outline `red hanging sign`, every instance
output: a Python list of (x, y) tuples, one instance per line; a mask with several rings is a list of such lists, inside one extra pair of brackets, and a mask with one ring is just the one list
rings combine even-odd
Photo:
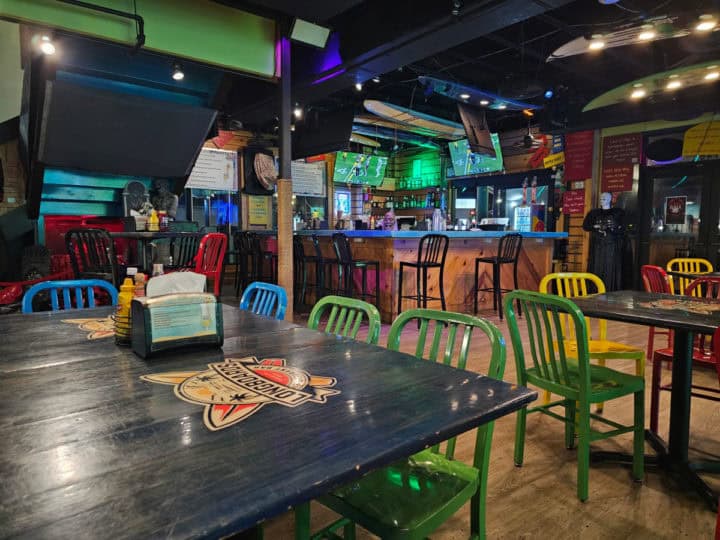
[(571, 190), (564, 192), (562, 209), (564, 214), (578, 214), (583, 215), (585, 212), (585, 189), (579, 189), (577, 190)]
[(601, 186), (602, 192), (620, 192), (632, 190), (634, 165), (639, 163), (641, 158), (642, 135), (638, 133), (606, 137), (603, 140)]
[(584, 180), (592, 177), (593, 141), (593, 130), (565, 134), (565, 156), (564, 179), (568, 181), (575, 180)]

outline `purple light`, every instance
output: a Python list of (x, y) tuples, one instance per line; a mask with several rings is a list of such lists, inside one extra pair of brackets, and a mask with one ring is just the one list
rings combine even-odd
[(656, 165), (667, 165), (677, 163), (683, 160), (683, 156), (679, 156), (679, 157), (669, 160), (664, 161), (652, 160)]
[(346, 72), (346, 69), (342, 68), (313, 81), (313, 85), (319, 84), (326, 81), (338, 76)]

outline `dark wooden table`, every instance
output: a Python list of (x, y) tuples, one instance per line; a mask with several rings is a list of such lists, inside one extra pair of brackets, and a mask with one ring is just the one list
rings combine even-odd
[(162, 239), (174, 239), (184, 237), (194, 237), (201, 238), (206, 233), (198, 232), (192, 232), (170, 231), (160, 232), (138, 231), (128, 231), (124, 232), (111, 232), (109, 233), (112, 238), (119, 238), (137, 241), (137, 253), (138, 259), (137, 263), (142, 271), (148, 273), (152, 273), (152, 257), (150, 245), (152, 241)]
[[(536, 398), (535, 391), (379, 348), (328, 335), (224, 306), (226, 342), (223, 349), (187, 350), (144, 361), (108, 337), (101, 337), (108, 308), (0, 317), (0, 383), (5, 397), (0, 401), (0, 537), (112, 538), (215, 537), (245, 530), (369, 471), (516, 410)], [(270, 390), (242, 378), (248, 367), (260, 370)], [(262, 365), (230, 363), (235, 373), (228, 373), (225, 358), (273, 359)], [(228, 405), (205, 406), (192, 399), (216, 400), (222, 394)], [(276, 397), (262, 402), (250, 387)], [(289, 394), (278, 394), (271, 382), (282, 382)], [(216, 424), (239, 416), (241, 420), (224, 428)], [(233, 380), (245, 385), (228, 392)], [(98, 319), (84, 324), (76, 319)], [(188, 379), (183, 387), (173, 384)]]
[(605, 294), (572, 299), (585, 315), (611, 320), (670, 329), (674, 330), (674, 340), (669, 438), (667, 444), (654, 433), (647, 431), (646, 438), (659, 453), (661, 466), (671, 471), (681, 483), (695, 489), (713, 509), (717, 506), (718, 495), (697, 475), (697, 471), (720, 472), (719, 462), (691, 462), (688, 455), (692, 373), (693, 334), (712, 334), (720, 324), (720, 302), (711, 299), (633, 291), (615, 291)]

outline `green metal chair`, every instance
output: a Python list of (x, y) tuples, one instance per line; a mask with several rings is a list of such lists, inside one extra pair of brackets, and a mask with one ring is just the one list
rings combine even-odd
[[(571, 300), (554, 295), (520, 290), (509, 293), (503, 301), (515, 357), (518, 384), (525, 386), (531, 384), (562, 397), (563, 399), (528, 409), (519, 410), (517, 418), (514, 461), (517, 466), (522, 466), (523, 462), (526, 421), (527, 413), (540, 412), (565, 422), (565, 445), (569, 449), (574, 447), (576, 426), (578, 431), (578, 467), (577, 496), (584, 503), (588, 498), (589, 463), (591, 442), (630, 432), (634, 434), (632, 474), (636, 481), (641, 481), (644, 473), (644, 377), (622, 373), (602, 366), (590, 364), (587, 328), (584, 315)], [(634, 395), (634, 426), (624, 426), (590, 412), (590, 405), (629, 395)], [(514, 300), (520, 304), (527, 326), (525, 338), (528, 343), (531, 366), (527, 367), (522, 335), (513, 304)], [(590, 428), (591, 419), (607, 425), (614, 429), (602, 432)], [(567, 339), (578, 344), (571, 358), (563, 345)], [(564, 417), (550, 409), (558, 406), (565, 408)], [(570, 332), (564, 321), (565, 316), (571, 320)]]
[(380, 334), (381, 324), (380, 314), (377, 308), (371, 304), (360, 300), (339, 296), (332, 295), (321, 298), (314, 306), (309, 316), (308, 328), (318, 330), (324, 315), (329, 309), (329, 314), (325, 325), (324, 332), (329, 334), (356, 339), (365, 315), (368, 322), (368, 332), (365, 341), (370, 344), (377, 345)]
[[(320, 499), (321, 503), (343, 516), (341, 520), (315, 534), (313, 538), (333, 537), (332, 532), (340, 526), (345, 526), (345, 538), (354, 538), (354, 523), (383, 538), (424, 539), (467, 502), (471, 500), (471, 534), (473, 538), (485, 538), (485, 513), (487, 476), (494, 421), (477, 428), (473, 466), (454, 460), (455, 437), (444, 443), (444, 451), (437, 445), (371, 473), (334, 491)], [(399, 350), (401, 333), (409, 323), (421, 322), (414, 354), (416, 357), (455, 366), (461, 369), (465, 368), (473, 331), (478, 328), (490, 341), (491, 355), (488, 377), (502, 379), (505, 365), (505, 342), (499, 330), (487, 321), (467, 315), (426, 309), (416, 309), (401, 313), (393, 323), (388, 338), (388, 349)], [(304, 515), (296, 512), (296, 534), (298, 538), (306, 538), (309, 527), (309, 510)]]

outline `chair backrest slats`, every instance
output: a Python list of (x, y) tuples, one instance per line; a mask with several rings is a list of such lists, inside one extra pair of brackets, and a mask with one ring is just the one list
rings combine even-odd
[(312, 309), (308, 321), (308, 328), (319, 330), (321, 325), (321, 319), (325, 313), (329, 311), (327, 320), (324, 327), (324, 332), (329, 334), (356, 339), (364, 319), (367, 319), (368, 331), (365, 341), (372, 344), (377, 344), (381, 327), (380, 314), (376, 307), (366, 302), (351, 298), (329, 295), (319, 300)]
[[(709, 273), (713, 271), (713, 266), (708, 260), (701, 258), (674, 258), (669, 261), (666, 266), (666, 271), (671, 271), (697, 275), (698, 274)], [(678, 276), (677, 281), (679, 286), (677, 290), (679, 294), (683, 294), (686, 290), (693, 278)], [(671, 292), (675, 293), (674, 280), (670, 280)]]
[(288, 301), (286, 292), (282, 287), (272, 284), (261, 282), (253, 282), (244, 290), (240, 303), (240, 309), (247, 310), (259, 315), (270, 317), (280, 320), (284, 319)]
[(523, 238), (521, 234), (517, 233), (511, 233), (502, 236), (499, 242), (498, 249), (498, 256), (501, 261), (513, 261), (518, 259), (520, 250), (521, 250)]
[[(117, 304), (118, 292), (113, 285), (106, 281), (91, 279), (86, 280), (45, 281), (35, 284), (26, 291), (22, 301), (22, 313), (33, 313), (33, 299), (40, 293), (47, 291), (51, 309), (55, 311), (73, 309), (93, 308), (97, 306), (95, 292), (96, 288), (103, 290), (109, 295), (112, 305)], [(59, 304), (62, 298), (62, 306)]]
[[(497, 379), (502, 379), (505, 362), (505, 342), (499, 330), (489, 322), (469, 315), (426, 309), (415, 309), (401, 313), (392, 324), (388, 337), (388, 349), (399, 351), (401, 335), (408, 324), (419, 322), (420, 326), (415, 352), (416, 357), (430, 361), (440, 362), (463, 369), (466, 365), (473, 330), (478, 329), (484, 332), (490, 343), (491, 358), (487, 376)], [(477, 432), (474, 463), (477, 468), (487, 467), (493, 427), (492, 422), (479, 428)], [(456, 438), (447, 441), (444, 452), (445, 458), (453, 459)], [(429, 324), (435, 324), (430, 339), (429, 349), (426, 354)], [(462, 326), (462, 339), (460, 347), (456, 347), (458, 331)], [(440, 452), (440, 445), (436, 445), (430, 449), (434, 452)], [(440, 349), (444, 334), (446, 342), (445, 349)]]
[(437, 265), (439, 264), (444, 265), (447, 253), (449, 242), (449, 236), (437, 234), (427, 234), (421, 238), (418, 249), (418, 265), (428, 264)]
[(341, 264), (351, 264), (353, 260), (352, 253), (349, 241), (347, 237), (344, 233), (334, 233), (332, 236), (332, 242), (337, 260)]
[[(590, 384), (589, 355), (585, 317), (571, 300), (555, 295), (523, 290), (517, 290), (507, 294), (504, 300), (504, 307), (514, 351), (519, 384), (527, 384), (526, 350), (529, 349), (535, 376), (550, 383), (581, 392), (589, 390)], [(514, 305), (516, 301), (520, 302), (527, 324), (527, 346), (524, 345)], [(567, 339), (577, 342), (577, 351), (572, 360), (567, 357), (564, 344)], [(570, 324), (564, 324), (563, 316), (570, 319)], [(571, 363), (577, 362), (577, 369), (571, 367)], [(570, 328), (573, 333), (566, 333), (566, 328)], [(571, 375), (574, 370), (578, 373), (577, 377)]]
[(113, 284), (117, 284), (117, 267), (115, 257), (114, 243), (108, 232), (103, 229), (85, 228), (83, 229), (70, 229), (65, 235), (66, 250), (70, 257), (70, 261), (76, 278), (91, 277), (95, 278), (106, 275)]
[(641, 275), (643, 282), (644, 290), (648, 292), (671, 294), (672, 293), (670, 283), (666, 271), (661, 267), (653, 265), (643, 265), (641, 268)]
[[(542, 278), (539, 285), (539, 292), (546, 294), (555, 294), (564, 298), (583, 297), (593, 294), (604, 294), (606, 290), (602, 279), (595, 274), (582, 272), (562, 272), (560, 273), (551, 273)], [(586, 327), (592, 339), (605, 340), (607, 335), (607, 322), (603, 319), (594, 320), (585, 317)], [(571, 336), (574, 331), (571, 326), (572, 320), (562, 312), (558, 314), (567, 334)], [(595, 326), (595, 332), (592, 331)]]

